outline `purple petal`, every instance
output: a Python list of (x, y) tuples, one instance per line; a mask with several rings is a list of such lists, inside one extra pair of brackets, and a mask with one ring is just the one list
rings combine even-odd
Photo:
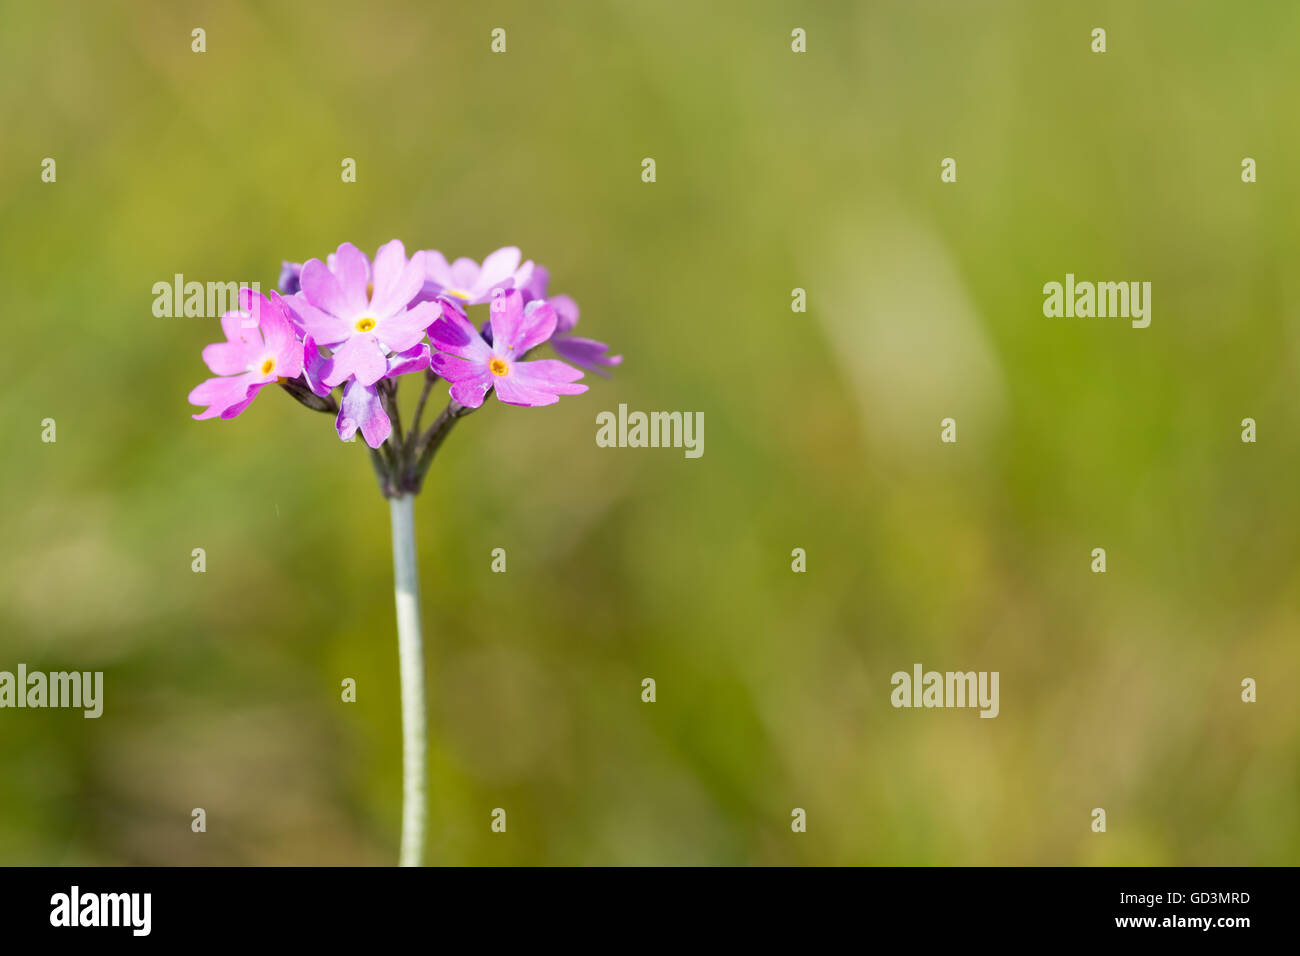
[(434, 303), (423, 302), (411, 310), (381, 320), (375, 330), (375, 334), (390, 351), (401, 352), (411, 348), (423, 338), (427, 329), (436, 319), (440, 311)]
[(442, 352), (435, 352), (431, 359), (431, 368), (439, 375), (450, 382), (464, 381), (481, 377), (489, 373), (486, 363), (459, 359)]
[(379, 255), (385, 255), (384, 274), (381, 281), (377, 260), (375, 290), (370, 305), (371, 312), (377, 317), (391, 316), (408, 307), (421, 290), (425, 279), (425, 268), (422, 252), (417, 252), (408, 262), (405, 257), (404, 247), (395, 239), (380, 250)]
[(552, 392), (527, 387), (511, 374), (496, 380), (496, 396), (501, 402), (513, 405), (531, 407), (544, 406), (557, 403), (559, 399), (558, 395)]
[(329, 315), (345, 319), (349, 318), (359, 310), (349, 307), (348, 298), (343, 291), (337, 279), (327, 266), (318, 259), (313, 259), (304, 264), (300, 277), (302, 295), (310, 305)]
[(508, 374), (497, 379), (495, 383), (497, 395), (500, 400), (509, 404), (533, 406), (554, 404), (561, 394), (579, 394), (587, 390), (587, 386), (575, 382), (584, 373), (556, 359), (514, 363)]
[(621, 365), (622, 356), (606, 356), (609, 346), (604, 343), (584, 338), (567, 336), (563, 337), (557, 336), (551, 339), (551, 346), (562, 359), (607, 377), (609, 373), (603, 368)]
[(349, 440), (359, 428), (366, 443), (372, 448), (379, 448), (391, 433), (391, 423), (383, 408), (377, 389), (372, 386), (363, 385), (354, 380), (345, 387), (336, 423), (336, 429), (341, 440)]
[(556, 391), (560, 394), (578, 394), (587, 389), (585, 385), (571, 384), (584, 377), (582, 371), (561, 361), (552, 359), (516, 362), (511, 368), (510, 377), (519, 379), (524, 386), (543, 388)]
[(266, 305), (268, 300), (261, 292), (250, 287), (244, 286), (239, 288), (237, 297), (240, 309), (245, 312), (251, 317), (260, 321), (261, 311)]
[(308, 303), (303, 292), (294, 296), (281, 300), (285, 306), (290, 320), (306, 334), (311, 336), (321, 345), (332, 347), (344, 341), (351, 333), (351, 328), (346, 320), (329, 314)]
[(490, 307), (490, 321), (492, 329), (493, 346), (497, 353), (507, 358), (522, 354), (549, 338), (555, 328), (556, 318), (554, 310), (549, 304), (538, 302), (530, 303), (527, 309), (523, 308), (521, 294), (516, 290), (511, 290), (494, 297)]
[(522, 289), (531, 283), (535, 264), (529, 259), (519, 267), (511, 278), (492, 287), (493, 294), (498, 288), (503, 289), (507, 288)]
[(408, 261), (405, 252), (404, 244), (399, 239), (394, 239), (379, 248), (374, 258), (373, 275), (374, 295), (369, 299), (372, 306), (382, 291), (390, 287), (401, 274)]
[(465, 257), (460, 257), (451, 263), (448, 271), (450, 282), (446, 284), (448, 288), (465, 293), (471, 292), (476, 285), (481, 272), (480, 266), (475, 260)]
[(238, 310), (224, 313), (220, 320), (223, 333), (229, 341), (233, 343), (244, 342), (259, 348), (262, 344), (261, 334), (257, 329), (258, 321), (246, 311)]
[(370, 281), (370, 265), (368, 259), (354, 244), (345, 242), (339, 246), (331, 266), (348, 311), (333, 313), (346, 318), (364, 311), (370, 303), (366, 288)]
[(493, 376), (484, 370), (481, 374), (454, 382), (449, 389), (450, 396), (462, 405), (471, 408), (479, 408), (483, 403), (485, 396), (493, 386)]
[(451, 269), (446, 259), (441, 252), (434, 250), (425, 250), (425, 273), (427, 282), (438, 285), (439, 289), (447, 288), (451, 282)]
[(324, 378), (330, 374), (333, 366), (332, 357), (325, 357), (321, 355), (314, 340), (309, 335), (304, 341), (304, 362), (303, 375), (310, 390), (315, 394), (322, 397), (329, 395), (331, 391), (331, 387), (324, 384)]
[(353, 376), (364, 385), (372, 385), (385, 375), (387, 368), (387, 360), (384, 352), (374, 335), (367, 333), (352, 336), (332, 354), (332, 368), (324, 379), (324, 384), (332, 387), (340, 384)]
[(454, 356), (478, 362), (485, 365), (491, 355), (491, 349), (479, 334), (477, 330), (460, 311), (446, 301), (440, 302), (441, 315), (428, 329), (428, 335), (435, 348)]
[[(424, 286), (424, 252), (416, 252), (391, 284), (381, 291), (379, 286), (374, 287), (374, 299), (370, 306), (370, 310), (377, 319), (398, 315), (409, 308)], [(429, 315), (429, 322), (433, 320), (438, 311), (434, 309), (434, 315)]]
[(545, 299), (549, 278), (549, 272), (545, 267), (535, 264), (530, 278), (521, 289), (525, 302)]
[(202, 358), (212, 372), (219, 376), (230, 376), (246, 371), (258, 353), (259, 348), (247, 342), (224, 342), (207, 345), (202, 352)]
[(230, 420), (242, 413), (253, 401), (256, 396), (263, 386), (259, 385), (253, 385), (249, 390), (247, 397), (241, 402), (227, 408), (221, 412), (220, 417), (223, 420)]
[(557, 318), (555, 332), (557, 336), (571, 331), (578, 324), (579, 312), (577, 304), (572, 298), (566, 295), (553, 296), (549, 301), (555, 310)]
[(520, 265), (521, 253), (517, 247), (503, 247), (489, 254), (484, 260), (472, 288), (467, 287), (465, 291), (472, 292), (471, 301), (479, 302), (486, 301), (493, 289), (503, 286), (513, 278)]
[(275, 298), (267, 303), (262, 315), (261, 326), (266, 346), (275, 355), (276, 375), (295, 379), (302, 371), (304, 355), (303, 347), (286, 315), (280, 296), (273, 292)]
[(389, 369), (386, 377), (390, 378), (428, 369), (431, 365), (432, 355), (430, 348), (426, 343), (420, 343), (412, 348), (389, 357)]
[(207, 379), (191, 390), (188, 396), (189, 404), (210, 406), (203, 412), (192, 416), (195, 420), (202, 420), (220, 416), (224, 418), (234, 417), (248, 405), (256, 394), (250, 372), (234, 376)]

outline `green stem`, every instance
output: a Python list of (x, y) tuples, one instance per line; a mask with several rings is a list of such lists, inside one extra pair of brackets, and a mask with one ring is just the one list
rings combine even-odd
[(418, 439), (421, 421), (428, 397), (435, 383), (440, 379), (430, 369), (426, 374), (425, 383), (422, 390), (414, 413), (414, 417), (408, 437), (409, 450), (413, 452), (414, 446)]
[(403, 807), (399, 865), (404, 866), (421, 866), (423, 861), (425, 833), (427, 760), (425, 682), (414, 522), (414, 494), (404, 494), (390, 499), (394, 571), (394, 585), (398, 639), (403, 745)]
[(414, 441), (410, 458), (410, 466), (402, 477), (401, 486), (403, 490), (413, 494), (418, 493), (422, 486), (424, 478), (438, 449), (458, 420), (476, 410), (465, 406), (453, 400), (439, 415), (424, 434)]

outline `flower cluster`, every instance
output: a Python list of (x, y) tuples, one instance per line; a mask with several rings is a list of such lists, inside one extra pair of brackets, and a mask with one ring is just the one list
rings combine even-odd
[[(371, 449), (385, 449), (375, 460), (386, 464), (395, 483), (416, 473), (430, 443), (441, 439), (437, 421), (426, 435), (418, 435), (419, 417), (430, 389), (440, 378), (448, 384), (451, 402), (440, 421), (451, 421), (481, 406), (491, 391), (507, 405), (539, 406), (585, 391), (582, 368), (602, 374), (622, 361), (603, 343), (571, 335), (579, 317), (576, 304), (567, 295), (547, 298), (548, 272), (510, 247), (499, 249), (479, 263), (464, 257), (449, 263), (439, 251), (418, 251), (408, 257), (400, 240), (382, 245), (372, 260), (349, 242), (322, 260), (283, 264), (277, 294), (242, 290), (238, 309), (220, 319), (227, 340), (204, 348), (203, 359), (215, 375), (190, 392), (189, 402), (207, 407), (193, 418), (234, 418), (248, 406), (265, 385), (278, 384), (309, 408), (336, 413), (336, 432), (346, 441), (359, 431)], [(422, 372), (425, 385), (408, 438), (401, 436), (396, 403), (397, 379)], [(529, 353), (548, 342), (559, 359), (528, 359)], [(480, 326), (470, 320), (470, 307), (488, 305), (488, 320)]]

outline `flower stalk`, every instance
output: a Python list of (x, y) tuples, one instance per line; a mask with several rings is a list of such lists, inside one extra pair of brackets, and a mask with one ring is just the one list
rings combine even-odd
[[(381, 492), (389, 501), (393, 555), (394, 593), (397, 627), (403, 751), (403, 801), (399, 866), (423, 866), (427, 809), (427, 724), (424, 657), (414, 516), (414, 503), (424, 477), (439, 446), (457, 420), (473, 410), (451, 401), (425, 434), (417, 437), (418, 413), (410, 435), (403, 437), (397, 405), (397, 383), (393, 382), (380, 389), (380, 397), (394, 427), (390, 440), (378, 449), (369, 449)], [(436, 376), (430, 376), (420, 399), (425, 399)]]
[[(572, 335), (579, 309), (568, 295), (547, 299), (548, 270), (522, 258), (517, 247), (502, 247), (479, 263), (463, 257), (450, 262), (437, 250), (421, 250), (408, 257), (402, 242), (393, 239), (370, 258), (349, 242), (324, 259), (282, 264), (278, 293), (241, 289), (237, 308), (220, 317), (225, 340), (207, 345), (202, 357), (214, 375), (191, 390), (188, 401), (204, 408), (194, 419), (230, 419), (240, 415), (266, 386), (278, 385), (304, 407), (333, 415), (338, 438), (348, 441), (359, 434), (365, 441), (381, 492), (390, 504), (403, 740), (403, 798), (399, 865), (420, 866), (424, 858), (428, 784), (425, 676), (413, 504), (435, 455), (457, 421), (481, 407), (490, 393), (509, 406), (544, 406), (586, 391), (582, 368), (604, 374), (622, 361), (604, 343)], [(397, 395), (400, 378), (422, 372), (423, 384), (408, 431), (404, 431)], [(439, 382), (447, 383), (450, 402), (427, 429), (421, 430), (426, 403)], [(528, 360), (530, 353), (548, 342), (559, 359)], [(488, 306), (487, 325), (469, 321), (468, 308)]]
[(395, 598), (398, 640), (403, 746), (403, 804), (399, 866), (421, 866), (424, 856), (427, 780), (425, 666), (423, 650), (414, 522), (414, 494), (405, 494), (390, 498)]

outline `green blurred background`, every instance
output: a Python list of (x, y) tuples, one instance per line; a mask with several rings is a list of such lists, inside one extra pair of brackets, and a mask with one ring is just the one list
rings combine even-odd
[[(431, 717), (430, 861), (457, 864), (1293, 864), (1300, 860), (1300, 600), (1297, 231), (1297, 4), (1290, 2), (612, 3), (62, 2), (0, 4), (0, 272), (6, 303), (0, 568), (0, 668), (104, 670), (106, 712), (0, 710), (0, 863), (385, 864), (395, 862), (400, 810), (400, 725), (387, 513), (363, 449), (274, 389), (233, 422), (191, 422), (185, 393), (206, 375), (199, 349), (219, 336), (216, 319), (153, 317), (155, 281), (276, 281), (280, 263), (389, 240), (474, 257), (516, 243), (582, 305), (581, 331), (627, 356), (616, 377), (547, 409), (491, 406), (452, 433), (417, 505)], [(1001, 671), (1001, 716), (891, 708), (890, 675), (913, 665)], [(596, 447), (594, 415), (623, 401), (632, 409), (704, 411), (706, 454)], [(1064, 277), (1153, 282), (1153, 322), (1043, 318), (1041, 286)], [(956, 418), (959, 443), (939, 444), (939, 420)], [(1107, 548), (1109, 572), (1090, 574), (1092, 548)], [(1240, 182), (1242, 157), (1258, 160), (1258, 184)], [(940, 184), (939, 162), (956, 157), (958, 182)], [(808, 833), (790, 832), (791, 808), (808, 810)], [(1092, 807), (1108, 810), (1108, 833), (1090, 832)], [(340, 182), (341, 158), (357, 159), (358, 183)], [(1108, 53), (1089, 52), (1095, 26), (1108, 29)], [(1258, 444), (1239, 441), (1245, 416), (1258, 420)], [(494, 807), (508, 810), (508, 833), (489, 832)], [(1259, 680), (1259, 703), (1240, 702), (1246, 676)], [(494, 27), (507, 29), (508, 53), (489, 52)], [(342, 678), (358, 681), (358, 703), (340, 702)], [(208, 811), (207, 833), (190, 832), (192, 807)], [(792, 548), (807, 549), (807, 574), (791, 573)], [(489, 572), (495, 547), (507, 549), (508, 573)], [(658, 702), (640, 702), (644, 676), (658, 681)], [(791, 313), (793, 288), (807, 289), (808, 313)], [(39, 180), (45, 156), (57, 159), (57, 184)], [(790, 52), (793, 28), (807, 30), (807, 54)], [(192, 28), (207, 30), (207, 53), (191, 53)], [(657, 160), (657, 183), (641, 182), (642, 158)], [(207, 573), (190, 571), (194, 547), (207, 549)], [(57, 420), (57, 443), (39, 441), (45, 417)]]

